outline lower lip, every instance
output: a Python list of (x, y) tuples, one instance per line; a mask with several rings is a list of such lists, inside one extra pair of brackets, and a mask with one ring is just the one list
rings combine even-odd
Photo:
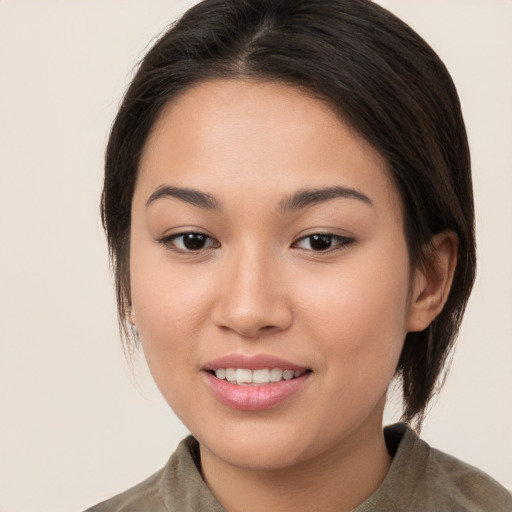
[(221, 403), (233, 409), (248, 411), (259, 411), (273, 408), (285, 401), (300, 391), (309, 378), (310, 373), (303, 374), (302, 376), (289, 380), (283, 380), (278, 382), (261, 385), (242, 385), (232, 384), (225, 380), (221, 380), (209, 372), (204, 372), (207, 384), (214, 395)]

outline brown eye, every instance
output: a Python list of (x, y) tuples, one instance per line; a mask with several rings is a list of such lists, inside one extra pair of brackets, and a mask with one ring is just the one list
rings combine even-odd
[(199, 250), (204, 248), (208, 240), (207, 236), (197, 233), (189, 233), (182, 236), (182, 243), (184, 247), (188, 250)]
[(327, 235), (314, 235), (309, 238), (309, 244), (312, 250), (318, 251), (322, 251), (328, 249), (332, 246), (333, 241), (331, 236)]
[(169, 236), (159, 240), (161, 244), (170, 249), (179, 252), (198, 252), (202, 250), (219, 247), (220, 245), (216, 240), (209, 236), (202, 233), (192, 232), (188, 232), (186, 233), (180, 233)]
[(353, 239), (331, 234), (313, 234), (302, 238), (296, 242), (295, 246), (302, 249), (318, 252), (323, 252), (343, 247), (353, 242)]

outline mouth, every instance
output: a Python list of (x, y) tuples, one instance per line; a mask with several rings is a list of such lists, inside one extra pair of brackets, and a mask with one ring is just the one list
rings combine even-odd
[(219, 368), (208, 371), (218, 379), (226, 381), (232, 384), (243, 386), (262, 386), (280, 382), (293, 380), (301, 377), (307, 373), (311, 373), (310, 369), (300, 369), (262, 368), (252, 370), (247, 368), (236, 368), (230, 367), (228, 368)]
[(284, 403), (288, 403), (305, 389), (311, 380), (312, 369), (267, 354), (249, 355), (244, 355), (236, 353), (224, 356), (208, 363), (201, 368), (207, 387), (218, 402), (231, 409), (242, 411), (262, 411), (272, 409)]

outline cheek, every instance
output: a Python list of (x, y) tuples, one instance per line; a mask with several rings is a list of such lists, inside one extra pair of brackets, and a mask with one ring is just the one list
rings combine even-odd
[(406, 333), (408, 305), (409, 277), (407, 251), (392, 253), (388, 257), (369, 254), (368, 259), (359, 259), (352, 264), (348, 264), (336, 274), (322, 281), (311, 279), (304, 288), (309, 290), (308, 297), (302, 300), (303, 317), (307, 319), (310, 331), (316, 332), (331, 360), (336, 360), (350, 374), (357, 379), (362, 375), (393, 374), (396, 366)]
[(133, 302), (136, 313), (137, 325), (143, 343), (147, 342), (158, 347), (162, 350), (179, 350), (181, 346), (189, 348), (197, 337), (198, 332), (204, 324), (206, 318), (203, 305), (206, 299), (206, 295), (193, 290), (190, 282), (183, 286), (179, 279), (171, 279), (167, 280), (160, 274), (154, 279), (149, 275), (145, 281), (144, 285), (138, 288), (134, 285), (133, 294)]
[(134, 243), (130, 264), (132, 304), (135, 312), (136, 324), (147, 361), (157, 383), (163, 379), (173, 380), (173, 375), (181, 373), (190, 366), (191, 356), (199, 338), (199, 333), (203, 327), (207, 318), (205, 305), (209, 297), (205, 290), (206, 284), (204, 278), (198, 272), (178, 271), (169, 263), (169, 259), (159, 246), (153, 247), (149, 244), (144, 247), (142, 243)]
[(181, 417), (187, 417), (189, 409), (188, 400), (182, 400), (190, 395), (190, 389), (194, 385), (193, 378), (197, 373), (197, 362), (194, 357), (204, 320), (200, 302), (203, 296), (182, 278), (154, 265), (151, 269), (132, 280), (133, 301), (142, 348), (149, 369), (158, 388), (176, 414)]

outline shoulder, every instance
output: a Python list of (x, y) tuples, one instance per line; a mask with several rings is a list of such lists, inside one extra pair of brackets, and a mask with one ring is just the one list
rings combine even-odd
[(482, 471), (452, 456), (431, 447), (410, 429), (405, 429), (391, 469), (395, 471), (396, 483), (401, 482), (401, 490), (395, 487), (395, 491), (406, 495), (409, 503), (418, 510), (430, 510), (438, 512), (466, 511), (473, 512), (512, 512), (512, 495), (494, 479)]
[(190, 436), (182, 441), (175, 452), (163, 468), (139, 484), (109, 499), (90, 508), (86, 512), (139, 512), (143, 511), (160, 512), (214, 510), (212, 506), (214, 499), (205, 485), (198, 468), (198, 445), (196, 440)]
[(512, 512), (512, 496), (504, 487), (486, 473), (450, 455), (426, 445), (429, 455), (426, 466), (426, 476), (431, 488), (439, 488), (444, 489), (445, 501), (466, 506), (463, 510), (476, 511)]
[(146, 510), (167, 512), (160, 493), (160, 484), (165, 468), (164, 468), (137, 485), (113, 497), (86, 510), (85, 512), (133, 512)]

